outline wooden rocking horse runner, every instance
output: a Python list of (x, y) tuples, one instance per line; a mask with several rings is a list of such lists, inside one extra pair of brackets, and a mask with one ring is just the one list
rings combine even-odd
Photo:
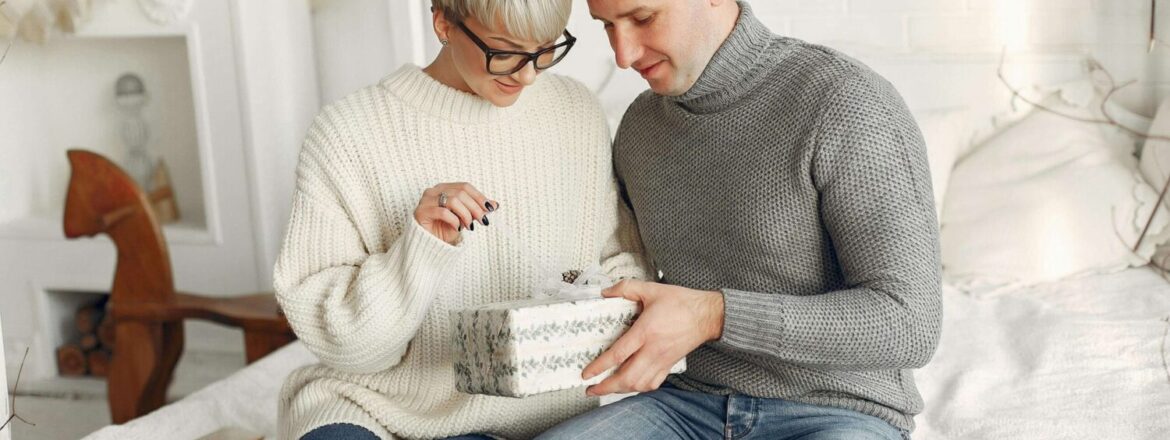
[(221, 298), (208, 297), (175, 291), (167, 244), (146, 196), (127, 174), (109, 160), (95, 153), (81, 150), (69, 150), (68, 155), (72, 169), (64, 216), (64, 234), (70, 238), (108, 234), (117, 247), (117, 262), (108, 308), (114, 327), (114, 348), (108, 371), (108, 400), (113, 422), (123, 423), (162, 406), (184, 343), (183, 320), (190, 318), (207, 320), (244, 329), (247, 363), (253, 362), (296, 338), (271, 293)]

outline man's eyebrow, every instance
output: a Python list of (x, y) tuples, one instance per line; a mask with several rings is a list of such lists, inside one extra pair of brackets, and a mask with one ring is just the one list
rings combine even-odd
[[(628, 17), (643, 12), (647, 8), (640, 6), (628, 11), (618, 14), (616, 18), (620, 19)], [(608, 21), (591, 13), (592, 18), (596, 20), (604, 22), (608, 22)]]

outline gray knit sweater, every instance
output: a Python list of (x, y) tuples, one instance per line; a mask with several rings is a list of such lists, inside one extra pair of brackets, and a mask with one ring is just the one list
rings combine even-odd
[(856, 61), (830, 49), (774, 35), (752, 15), (749, 5), (742, 3), (738, 23), (693, 87), (680, 97), (667, 97), (646, 91), (628, 108), (615, 139), (615, 166), (650, 256), (668, 283), (697, 289), (722, 291), (726, 303), (722, 339), (699, 347), (687, 357), (688, 372), (669, 381), (683, 388), (721, 394), (737, 393), (852, 409), (911, 431), (923, 405), (911, 371), (928, 363), (939, 340), (941, 321), (941, 272), (937, 225), (924, 143), (919, 129), (896, 90), (885, 80)]

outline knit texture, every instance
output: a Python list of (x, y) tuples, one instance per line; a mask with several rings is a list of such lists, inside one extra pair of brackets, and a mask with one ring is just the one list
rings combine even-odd
[[(299, 338), (322, 362), (296, 371), (287, 379), (280, 399), (281, 438), (294, 439), (323, 424), (345, 422), (361, 425), (385, 438), (434, 438), (476, 432), (511, 438), (527, 438), (598, 404), (578, 389), (520, 399), (457, 393), (452, 364), (449, 311), (481, 304), (526, 298), (543, 271), (586, 267), (599, 262), (612, 277), (642, 277), (645, 271), (632, 217), (619, 199), (606, 123), (597, 101), (582, 85), (564, 77), (543, 73), (512, 107), (497, 108), (481, 98), (444, 86), (414, 66), (406, 66), (376, 85), (366, 87), (323, 109), (308, 132), (300, 156), (291, 218), (275, 269), (275, 289), (279, 302)], [(430, 234), (415, 221), (412, 214), (424, 190), (441, 182), (470, 182), (501, 207), (453, 247)]]
[(636, 215), (647, 254), (668, 283), (697, 289), (722, 291), (725, 301), (725, 324), (721, 339), (698, 348), (687, 357), (688, 372), (669, 380), (682, 388), (722, 394), (737, 393), (846, 408), (879, 417), (902, 429), (913, 429), (913, 416), (924, 408), (911, 371), (928, 363), (936, 347), (941, 326), (941, 270), (937, 229), (924, 142), (914, 120), (896, 90), (875, 72), (830, 49), (773, 34), (754, 17), (747, 3), (742, 3), (737, 25), (691, 89), (678, 98), (643, 92), (627, 110), (615, 140), (615, 167)]

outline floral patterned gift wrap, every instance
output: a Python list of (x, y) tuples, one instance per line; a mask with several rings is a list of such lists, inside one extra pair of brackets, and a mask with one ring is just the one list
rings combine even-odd
[[(490, 304), (452, 312), (454, 347), (454, 366), (457, 390), (467, 393), (519, 397), (595, 384), (612, 374), (612, 369), (587, 381), (581, 378), (582, 370), (628, 329), (638, 314), (637, 303), (620, 298), (603, 298), (599, 297), (582, 299), (532, 299)], [(673, 373), (685, 371), (685, 359), (672, 368)]]

